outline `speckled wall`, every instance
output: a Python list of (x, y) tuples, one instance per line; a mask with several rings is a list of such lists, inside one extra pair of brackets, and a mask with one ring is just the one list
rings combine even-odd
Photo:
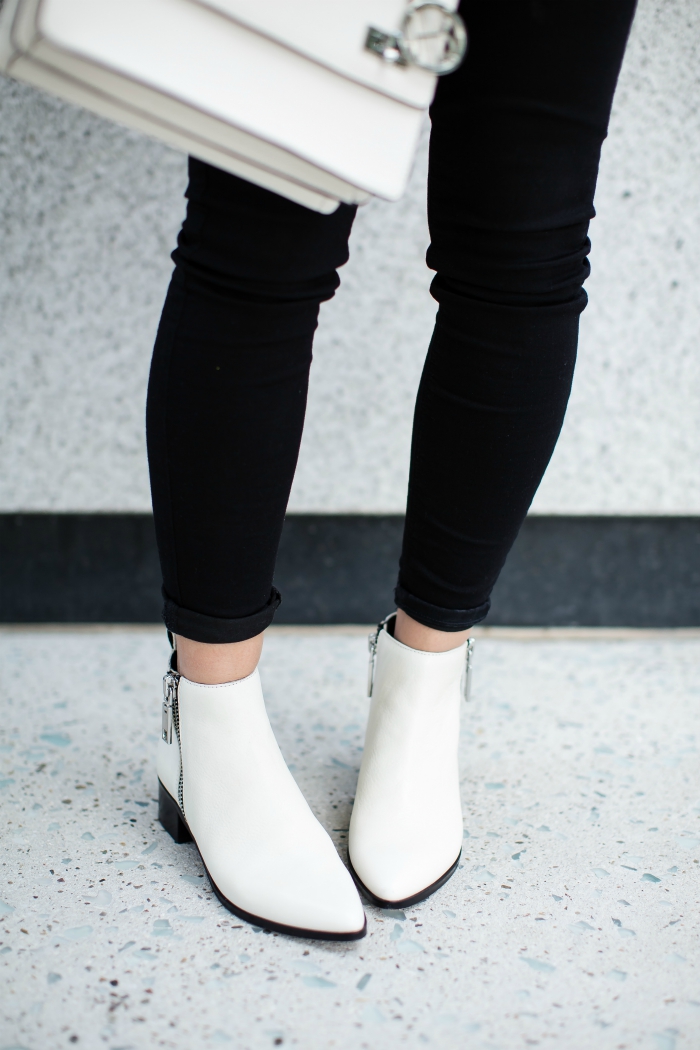
[[(4, 79), (0, 87), (0, 510), (137, 511), (149, 509), (143, 428), (144, 397), (150, 350), (170, 269), (169, 254), (183, 209), (185, 158), (151, 142)], [(642, 0), (617, 98), (610, 138), (605, 148), (593, 238), (591, 305), (584, 316), (578, 377), (564, 433), (533, 510), (548, 514), (700, 514), (700, 298), (695, 294), (700, 268), (700, 14), (696, 0)], [(397, 206), (374, 202), (360, 212), (340, 295), (324, 308), (317, 341), (308, 424), (291, 507), (296, 511), (400, 512), (403, 507), (412, 403), (434, 313), (423, 256), (427, 241), (424, 213), (425, 155), (422, 151), (408, 197)]]

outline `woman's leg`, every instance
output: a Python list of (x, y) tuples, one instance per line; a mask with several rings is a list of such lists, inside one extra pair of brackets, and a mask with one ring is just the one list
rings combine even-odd
[(547, 465), (562, 425), (574, 369), (579, 315), (586, 301), (581, 285), (588, 273), (588, 230), (600, 152), (635, 0), (487, 0), (467, 0), (461, 8), (470, 33), (471, 49), (463, 68), (440, 83), (434, 105), (429, 176), (430, 266), (438, 272), (431, 288), (440, 308), (417, 399), (404, 541), (396, 599), (399, 610), (393, 631), (378, 632), (373, 698), (349, 836), (349, 851), (354, 870), (375, 903), (407, 906), (433, 893), (455, 870), (462, 842), (458, 744), (467, 629), (487, 615), (490, 593)]
[(302, 433), (313, 339), (320, 302), (331, 298), (338, 284), (336, 269), (348, 260), (347, 243), (356, 208), (343, 205), (331, 216), (322, 216), (199, 161), (191, 159), (188, 211), (173, 258), (177, 265), (169, 289), (153, 355), (147, 405), (148, 448), (156, 532), (162, 568), (166, 626), (179, 640), (180, 671), (202, 684), (229, 681), (251, 674), (259, 658), (262, 631), (271, 621), (280, 598), (272, 583), (275, 559)]
[(270, 930), (341, 940), (361, 938), (366, 927), (361, 901), (329, 837), (312, 814), (281, 755), (268, 720), (256, 665), (263, 632), (280, 600), (272, 585), (275, 556), (301, 438), (312, 343), (320, 301), (331, 297), (337, 285), (336, 267), (345, 262), (354, 208), (341, 208), (332, 217), (319, 215), (197, 161), (191, 161), (188, 212), (175, 257), (176, 265), (155, 347), (148, 397), (148, 443), (156, 529), (163, 571), (166, 625), (178, 638), (177, 667), (166, 676), (165, 727), (158, 758), (160, 820), (178, 842), (193, 836), (218, 897), (238, 916)]
[(407, 617), (438, 632), (460, 633), (487, 615), (493, 586), (519, 530), (551, 456), (563, 422), (574, 369), (579, 316), (587, 301), (582, 285), (588, 274), (588, 235), (601, 146), (606, 134), (613, 95), (636, 0), (582, 0), (575, 4), (549, 0), (466, 0), (460, 7), (470, 33), (470, 50), (462, 69), (440, 82), (433, 107), (429, 181), (430, 267), (437, 271), (431, 290), (440, 305), (417, 399), (405, 533), (396, 600)]

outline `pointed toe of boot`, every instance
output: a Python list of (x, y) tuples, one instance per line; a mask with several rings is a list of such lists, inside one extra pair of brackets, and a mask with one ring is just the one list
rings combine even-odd
[(420, 891), (427, 883), (407, 875), (405, 866), (399, 863), (397, 869), (393, 863), (387, 864), (385, 858), (376, 854), (369, 859), (358, 860), (356, 856), (351, 855), (352, 870), (359, 887), (371, 902), (382, 907), (392, 906), (397, 907)]
[(384, 847), (363, 849), (359, 844), (357, 836), (354, 850), (351, 843), (350, 854), (352, 871), (360, 889), (373, 904), (380, 907), (407, 907), (426, 899), (448, 880), (459, 862), (460, 846), (451, 846), (425, 851), (406, 851), (388, 844)]
[(339, 939), (358, 939), (366, 933), (366, 920), (363, 907), (354, 883), (350, 874), (338, 858), (338, 870), (332, 873), (326, 871), (324, 879), (316, 877), (308, 879), (305, 893), (297, 893), (294, 909), (298, 919), (291, 925), (313, 932), (317, 931), (322, 935)]
[(364, 910), (351, 876), (340, 859), (330, 839), (319, 825), (317, 829), (307, 827), (304, 841), (293, 843), (277, 840), (243, 859), (239, 852), (233, 863), (225, 851), (210, 850), (211, 855), (217, 854), (217, 861), (209, 870), (210, 877), (223, 904), (250, 921), (283, 932), (334, 939), (356, 939), (364, 936), (366, 925)]
[(333, 851), (335, 862), (333, 871), (327, 869), (322, 876), (309, 881), (309, 889), (305, 897), (304, 905), (306, 918), (304, 925), (311, 930), (323, 930), (338, 937), (354, 939), (364, 936), (366, 929), (366, 919), (363, 906), (351, 875), (338, 856), (329, 839), (329, 845)]
[(304, 903), (304, 910), (298, 926), (312, 932), (317, 930), (320, 937), (333, 938), (341, 940), (355, 940), (365, 936), (367, 924), (363, 906), (354, 883), (347, 869), (343, 869), (347, 879), (347, 885), (336, 886), (334, 892), (329, 892), (328, 887), (324, 894), (308, 898)]

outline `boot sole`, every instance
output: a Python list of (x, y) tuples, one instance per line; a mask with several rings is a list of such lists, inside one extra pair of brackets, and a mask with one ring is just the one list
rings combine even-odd
[(439, 889), (450, 879), (457, 869), (461, 856), (461, 849), (458, 857), (448, 870), (436, 881), (424, 889), (406, 898), (399, 900), (384, 900), (371, 892), (360, 879), (355, 871), (351, 861), (348, 856), (348, 868), (360, 893), (373, 905), (382, 909), (398, 909), (410, 907), (427, 899)]
[(344, 933), (326, 932), (295, 927), (274, 922), (252, 914), (240, 908), (227, 899), (217, 886), (210, 874), (197, 844), (177, 803), (159, 779), (159, 791), (158, 820), (178, 845), (192, 841), (198, 851), (201, 861), (214, 893), (222, 905), (235, 916), (252, 925), (267, 931), (309, 939), (332, 941), (350, 941), (362, 939), (367, 933), (367, 921), (366, 916), (362, 929), (356, 932)]

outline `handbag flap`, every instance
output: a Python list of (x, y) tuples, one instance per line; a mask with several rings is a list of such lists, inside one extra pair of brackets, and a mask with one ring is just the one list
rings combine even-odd
[[(327, 67), (342, 75), (413, 106), (424, 108), (430, 104), (435, 90), (435, 76), (419, 68), (392, 64), (366, 49), (365, 44), (370, 27), (390, 32), (399, 31), (407, 8), (407, 0), (280, 0), (191, 0), (216, 10)], [(456, 0), (441, 0), (446, 7), (453, 11), (457, 6)]]

